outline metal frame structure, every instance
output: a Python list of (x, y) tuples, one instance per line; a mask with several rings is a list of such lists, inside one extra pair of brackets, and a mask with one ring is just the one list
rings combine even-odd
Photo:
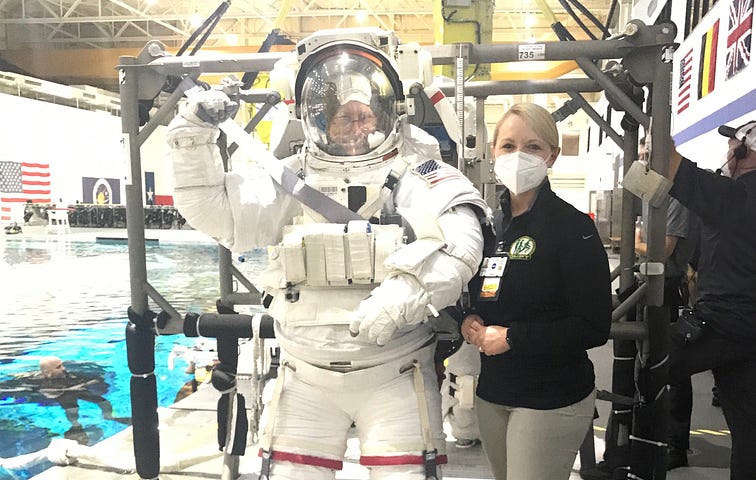
[[(130, 323), (127, 327), (127, 348), (132, 376), (132, 407), (136, 465), (141, 478), (150, 479), (158, 477), (160, 449), (157, 422), (154, 368), (154, 335), (177, 334), (184, 330), (184, 319), (148, 282), (146, 269), (140, 148), (157, 127), (170, 117), (185, 91), (201, 73), (229, 73), (243, 71), (269, 71), (281, 54), (274, 53), (239, 55), (212, 59), (166, 56), (161, 42), (151, 41), (137, 57), (121, 57), (118, 67), (122, 110), (122, 130), (129, 161), (126, 185), (127, 221), (131, 287)], [(651, 130), (654, 140), (650, 167), (659, 173), (667, 171), (670, 148), (670, 90), (671, 62), (675, 29), (674, 25), (647, 26), (633, 20), (619, 37), (607, 40), (543, 43), (538, 45), (538, 60), (576, 60), (590, 78), (510, 82), (474, 82), (463, 85), (458, 78), (453, 93), (464, 87), (464, 94), (482, 98), (492, 94), (566, 92), (624, 151), (624, 170), (637, 158), (639, 124)], [(630, 467), (636, 478), (663, 479), (666, 471), (666, 452), (657, 451), (665, 444), (667, 399), (665, 395), (668, 318), (663, 304), (663, 275), (648, 275), (643, 285), (614, 306), (611, 335), (616, 345), (640, 346), (640, 362), (650, 373), (650, 384), (657, 388), (630, 400), (635, 405), (650, 407), (653, 420), (645, 430), (635, 431), (630, 438), (637, 446)], [(428, 48), (436, 65), (519, 61), (523, 51), (533, 51), (534, 45), (483, 45), (459, 44)], [(620, 292), (631, 292), (635, 282), (634, 228), (638, 205), (629, 192), (623, 191), (620, 265), (612, 274), (613, 279), (619, 276)], [(236, 305), (259, 301), (254, 286), (233, 267), (229, 251), (220, 246), (220, 290), (219, 313), (228, 313)], [(663, 263), (666, 207), (652, 207), (649, 214), (648, 263)], [(578, 93), (603, 89), (614, 109), (626, 112), (622, 124), (623, 134), (615, 132)], [(156, 98), (169, 75), (184, 79), (146, 124), (140, 128), (139, 101)], [(471, 161), (461, 160), (460, 167), (465, 174), (476, 180), (484, 191), (494, 187), (489, 180), (493, 162), (484, 156)], [(238, 476), (238, 456), (226, 453), (221, 478), (229, 480)], [(648, 86), (653, 120), (643, 109), (637, 95), (641, 85)], [(606, 73), (597, 66), (596, 60), (623, 59)], [(240, 280), (250, 293), (240, 294), (232, 291), (233, 278)], [(149, 309), (148, 299), (152, 299), (163, 311), (156, 318)], [(633, 314), (635, 305), (644, 305), (642, 321), (637, 321)]]

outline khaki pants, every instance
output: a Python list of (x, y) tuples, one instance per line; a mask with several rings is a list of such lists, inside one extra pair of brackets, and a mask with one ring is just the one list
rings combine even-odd
[(488, 402), (476, 397), (476, 408), (483, 447), (496, 480), (567, 480), (570, 475), (576, 456), (593, 418), (595, 406), (595, 390), (584, 399), (566, 407), (550, 410), (539, 410), (509, 407)]

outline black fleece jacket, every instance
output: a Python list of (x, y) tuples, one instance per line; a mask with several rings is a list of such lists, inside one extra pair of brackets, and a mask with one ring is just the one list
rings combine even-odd
[(481, 369), (477, 394), (485, 400), (502, 405), (540, 409), (560, 408), (583, 400), (595, 387), (594, 368), (585, 350), (607, 343), (611, 321), (611, 298), (609, 266), (606, 253), (593, 220), (555, 195), (547, 179), (541, 186), (531, 207), (527, 212), (512, 218), (507, 190), (501, 196), (501, 209), (494, 218), (495, 238), (488, 240), (483, 257), (492, 257), (498, 244), (509, 256), (501, 282), (498, 298), (494, 301), (482, 301), (479, 295), (482, 279), (477, 275), (470, 283), (472, 307), (484, 320), (486, 325), (508, 326), (512, 348), (508, 352), (494, 356), (481, 355)]
[(710, 327), (722, 335), (752, 343), (756, 338), (756, 171), (745, 173), (735, 180), (700, 169), (690, 161), (684, 158), (677, 172), (670, 194), (691, 210), (700, 216), (703, 224), (698, 265), (698, 295), (696, 310), (706, 320)]

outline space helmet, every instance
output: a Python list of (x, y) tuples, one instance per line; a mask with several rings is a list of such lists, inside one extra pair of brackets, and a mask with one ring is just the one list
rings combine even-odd
[(321, 35), (319, 41), (305, 40), (298, 46), (300, 65), (295, 84), (297, 112), (303, 123), (307, 152), (318, 160), (344, 166), (364, 166), (382, 162), (385, 157), (392, 156), (398, 144), (404, 97), (401, 81), (389, 55), (391, 43), (380, 34), (390, 35), (384, 31), (357, 32), (350, 36), (342, 31), (340, 36)]

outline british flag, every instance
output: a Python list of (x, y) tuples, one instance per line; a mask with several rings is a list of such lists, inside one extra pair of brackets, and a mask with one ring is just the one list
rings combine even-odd
[(729, 20), (727, 37), (726, 78), (730, 78), (747, 66), (750, 62), (754, 0), (732, 0), (729, 9)]

